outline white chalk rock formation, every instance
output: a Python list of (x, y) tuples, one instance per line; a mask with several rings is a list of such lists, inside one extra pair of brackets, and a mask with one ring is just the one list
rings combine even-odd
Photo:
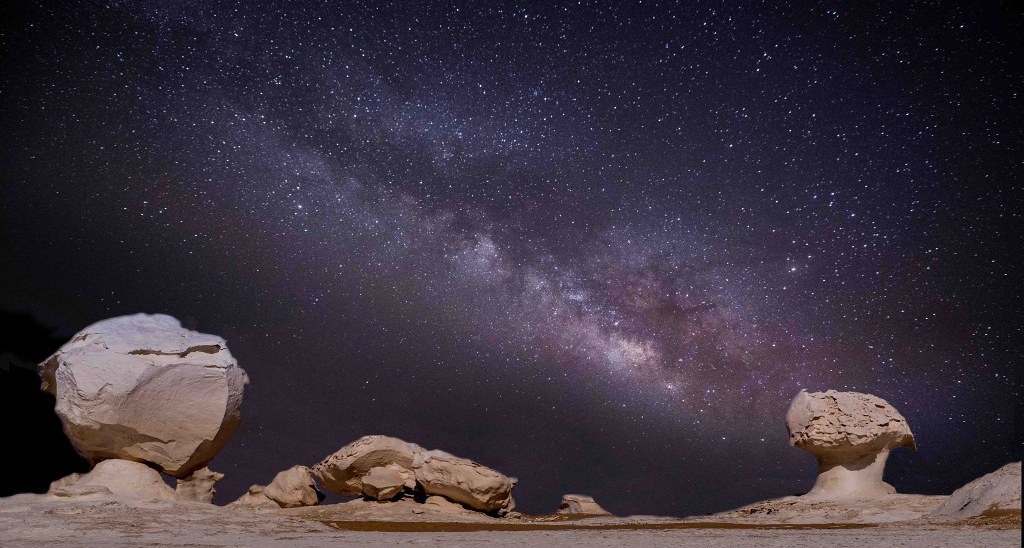
[(592, 497), (586, 495), (572, 494), (565, 494), (562, 497), (557, 513), (562, 514), (602, 515), (612, 515), (596, 503)]
[(1008, 464), (993, 472), (976, 479), (958, 489), (938, 508), (929, 516), (951, 519), (964, 519), (989, 513), (1021, 511), (1021, 462)]
[(435, 507), (446, 513), (458, 514), (461, 513), (466, 512), (465, 508), (461, 505), (451, 501), (443, 496), (435, 495), (426, 498), (424, 504)]
[(240, 406), (247, 377), (230, 353), (224, 340), (217, 336), (199, 333), (182, 328), (178, 320), (166, 315), (137, 314), (104, 320), (85, 328), (40, 365), (42, 389), (56, 396), (56, 410), (75, 449), (94, 464), (105, 459), (124, 459), (155, 464), (169, 475), (184, 478), (207, 464), (226, 443), (240, 423)]
[(305, 466), (297, 465), (278, 473), (272, 481), (263, 491), (264, 495), (281, 507), (290, 508), (317, 505), (323, 498), (322, 493), (317, 489), (316, 484), (310, 469)]
[(52, 493), (57, 490), (74, 485), (81, 477), (83, 475), (79, 473), (73, 473), (69, 475), (61, 478), (50, 483), (48, 492)]
[[(460, 458), (441, 451), (428, 451), (420, 446), (391, 437), (375, 435), (363, 437), (344, 447), (313, 467), (313, 471), (325, 489), (340, 495), (363, 495), (380, 500), (391, 500), (398, 492), (388, 497), (389, 491), (380, 492), (382, 487), (396, 487), (400, 477), (405, 491), (411, 492), (418, 487), (427, 495), (439, 495), (478, 511), (503, 514), (515, 507), (511, 492), (517, 480), (467, 459)], [(377, 468), (391, 470), (386, 472)]]
[(412, 472), (413, 462), (416, 455), (425, 451), (422, 447), (392, 437), (377, 435), (363, 437), (343, 447), (313, 467), (313, 472), (325, 490), (344, 496), (356, 496), (363, 493), (362, 479), (371, 469), (379, 467), (389, 467), (405, 473), (410, 483), (415, 486)]
[(177, 479), (175, 491), (178, 500), (207, 503), (211, 503), (216, 492), (215, 484), (223, 478), (224, 474), (212, 471), (207, 466), (195, 471), (186, 478), (181, 478)]
[(517, 480), (494, 470), (467, 459), (456, 457), (442, 451), (435, 450), (419, 454), (414, 469), (416, 481), (422, 486), (425, 493), (429, 495), (440, 495), (473, 509), (484, 512), (509, 511), (515, 507), (511, 492)]
[(810, 393), (802, 390), (793, 400), (785, 418), (791, 444), (814, 455), (818, 462), (819, 474), (815, 485), (806, 496), (814, 498), (835, 499), (878, 496), (895, 493), (895, 489), (883, 481), (884, 466), (891, 450), (898, 447), (916, 448), (914, 437), (904, 417), (886, 401), (870, 394), (833, 391)]
[(279, 509), (281, 506), (276, 502), (272, 500), (265, 495), (265, 487), (261, 485), (252, 485), (240, 498), (228, 504), (227, 507), (232, 508), (239, 508), (248, 510), (257, 509)]
[(175, 491), (164, 482), (159, 472), (142, 463), (119, 459), (111, 459), (99, 462), (92, 471), (73, 480), (71, 476), (60, 480), (64, 485), (50, 491), (51, 496), (78, 496), (103, 494), (106, 489), (113, 497), (124, 500), (176, 500)]
[(393, 499), (405, 490), (406, 480), (398, 467), (390, 465), (386, 467), (375, 467), (371, 469), (361, 478), (362, 492), (364, 496), (375, 500), (386, 501)]

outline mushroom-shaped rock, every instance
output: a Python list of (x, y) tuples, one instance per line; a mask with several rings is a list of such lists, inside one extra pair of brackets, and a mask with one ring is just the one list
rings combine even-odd
[(1008, 464), (993, 472), (976, 479), (958, 489), (940, 506), (930, 516), (951, 519), (963, 519), (989, 513), (1004, 511), (1008, 512), (1015, 511), (1019, 514), (1021, 507), (1021, 462)]
[(305, 466), (297, 465), (278, 473), (269, 485), (263, 490), (263, 494), (281, 507), (288, 508), (317, 505), (324, 498), (322, 493), (317, 489), (316, 484), (310, 469)]
[(592, 497), (586, 495), (570, 494), (565, 494), (562, 497), (557, 513), (562, 514), (595, 515), (612, 515), (596, 503)]
[(406, 483), (406, 479), (403, 475), (398, 467), (392, 465), (385, 467), (375, 467), (371, 469), (361, 478), (362, 490), (363, 495), (374, 500), (385, 501), (392, 499), (404, 490)]
[(164, 482), (159, 472), (141, 463), (118, 459), (109, 459), (101, 462), (90, 472), (63, 486), (53, 490), (49, 493), (58, 496), (68, 496), (101, 494), (105, 488), (114, 497), (125, 500), (176, 500), (175, 491)]
[(894, 493), (896, 489), (882, 481), (884, 467), (890, 451), (898, 447), (916, 448), (914, 437), (904, 417), (885, 400), (869, 394), (830, 391), (810, 393), (802, 391), (794, 398), (785, 417), (791, 444), (816, 456), (819, 468), (819, 474), (813, 489), (805, 496), (830, 499), (879, 496)]
[(427, 495), (441, 495), (453, 501), (483, 512), (509, 512), (515, 507), (511, 492), (517, 481), (494, 470), (467, 459), (456, 457), (442, 451), (435, 450), (420, 454), (414, 466), (416, 480)]
[(396, 438), (379, 435), (372, 435), (363, 437), (343, 447), (313, 467), (313, 473), (320, 482), (324, 489), (336, 494), (346, 496), (356, 496), (363, 493), (362, 478), (373, 468), (390, 466), (395, 469), (408, 471), (408, 480), (412, 478), (411, 472), (415, 455), (425, 451), (422, 447)]
[(184, 329), (175, 318), (165, 315), (136, 314), (108, 319), (86, 327), (39, 366), (42, 388), (56, 397), (55, 409), (74, 448), (94, 464), (105, 459), (122, 459), (151, 463), (170, 475), (183, 479), (208, 463), (230, 438), (240, 423), (240, 407), (244, 385), (248, 382), (246, 374), (237, 364), (222, 338)]
[(178, 478), (175, 491), (178, 500), (207, 503), (211, 503), (216, 492), (215, 484), (223, 478), (224, 474), (213, 471), (206, 467), (195, 471), (186, 478)]

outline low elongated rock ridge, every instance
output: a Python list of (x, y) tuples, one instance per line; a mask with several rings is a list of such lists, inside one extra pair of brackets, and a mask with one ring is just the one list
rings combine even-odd
[(206, 465), (228, 441), (241, 422), (240, 405), (248, 377), (231, 354), (222, 338), (185, 329), (172, 316), (137, 314), (103, 320), (85, 328), (39, 366), (42, 388), (56, 397), (55, 409), (74, 448), (93, 464), (108, 459), (124, 459), (152, 464), (171, 476), (185, 478)]
[(999, 469), (974, 480), (958, 489), (929, 516), (950, 519), (962, 519), (1000, 512), (1021, 511), (1021, 500), (1022, 468), (1021, 461), (1005, 465)]
[(339, 495), (359, 495), (376, 500), (391, 500), (402, 495), (413, 496), (417, 494), (442, 496), (451, 501), (478, 511), (503, 515), (515, 508), (511, 493), (517, 480), (478, 463), (437, 450), (427, 450), (417, 445), (392, 437), (374, 435), (361, 438), (343, 447), (313, 467), (313, 471), (325, 489)]
[(880, 496), (895, 493), (895, 489), (883, 481), (884, 468), (890, 451), (898, 447), (916, 448), (914, 437), (905, 418), (885, 400), (870, 394), (830, 391), (810, 393), (803, 390), (795, 396), (786, 415), (786, 422), (791, 444), (814, 455), (818, 463), (819, 472), (815, 485), (806, 496), (814, 498), (833, 499)]

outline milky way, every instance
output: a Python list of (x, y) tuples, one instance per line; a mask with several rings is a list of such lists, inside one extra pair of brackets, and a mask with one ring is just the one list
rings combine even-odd
[[(194, 328), (224, 335), (253, 380), (246, 395), (246, 424), (218, 459), (225, 500), (295, 462), (311, 463), (361, 434), (382, 433), (463, 454), (520, 477), (517, 499), (528, 512), (552, 509), (562, 492), (587, 491), (615, 512), (676, 514), (717, 509), (806, 489), (814, 463), (787, 445), (781, 414), (800, 388), (864, 390), (888, 399), (909, 418), (921, 451), (894, 455), (887, 479), (901, 489), (942, 493), (1021, 454), (1016, 426), (1020, 332), (1019, 245), (1008, 227), (1020, 221), (1020, 18), (997, 7), (904, 5), (876, 8), (825, 3), (789, 8), (665, 4), (231, 3), (110, 2), (12, 6), (4, 19), (0, 117), (3, 124), (2, 307), (29, 312), (65, 336), (100, 318), (140, 311), (172, 313)], [(724, 462), (733, 469), (728, 487), (716, 480)]]

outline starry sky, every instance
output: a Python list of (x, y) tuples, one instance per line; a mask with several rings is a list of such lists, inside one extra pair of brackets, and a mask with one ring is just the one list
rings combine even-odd
[(0, 12), (0, 257), (0, 308), (46, 327), (53, 350), (79, 329), (106, 317), (143, 311), (173, 314), (189, 328), (222, 335), (252, 380), (243, 403), (244, 425), (211, 466), (227, 474), (216, 500), (226, 502), (292, 464), (311, 464), (363, 434), (384, 433), (465, 456), (520, 478), (515, 497), (524, 512), (551, 512), (564, 492), (587, 492), (614, 513), (679, 515), (717, 511), (764, 498), (805, 492), (814, 481), (814, 459), (788, 445), (783, 414), (797, 390), (858, 390), (885, 397), (909, 419), (920, 449), (893, 453), (885, 478), (903, 492), (943, 493), (1020, 457), (1020, 291), (1022, 19), (1019, 7), (1004, 3), (683, 2), (342, 2), (186, 1), (36, 2), (15, 0)]

